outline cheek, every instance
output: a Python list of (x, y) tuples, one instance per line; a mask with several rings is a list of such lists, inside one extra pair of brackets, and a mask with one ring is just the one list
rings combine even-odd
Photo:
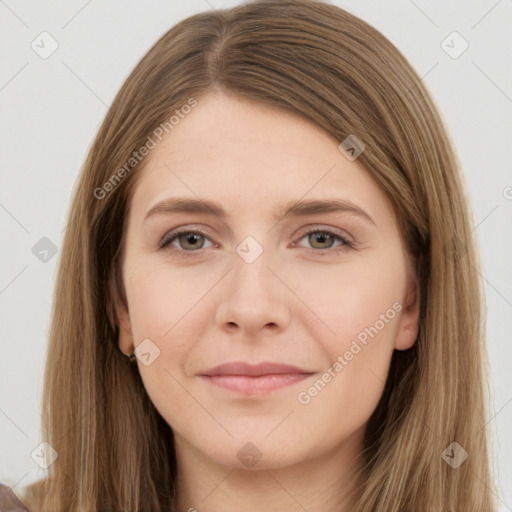
[(192, 344), (197, 337), (192, 328), (198, 320), (193, 306), (206, 291), (187, 286), (177, 273), (160, 266), (137, 267), (137, 273), (133, 272), (127, 283), (127, 293), (135, 347), (148, 338), (159, 349), (159, 355), (147, 366), (138, 360), (139, 372), (145, 388), (154, 406), (171, 426), (183, 421), (186, 425), (194, 421), (193, 410), (190, 406), (190, 398), (183, 386), (184, 379), (179, 368), (183, 366)]
[(134, 265), (127, 281), (127, 293), (134, 343), (136, 347), (148, 338), (156, 348), (151, 349), (159, 355), (147, 366), (138, 361), (139, 371), (147, 391), (156, 407), (163, 415), (164, 409), (172, 404), (171, 410), (182, 410), (187, 408), (187, 398), (180, 383), (189, 375), (181, 375), (187, 367), (190, 352), (198, 341), (202, 339), (202, 333), (205, 328), (205, 312), (203, 308), (207, 302), (205, 295), (212, 286), (200, 273), (178, 269), (170, 269), (167, 265)]
[(372, 266), (365, 264), (358, 273), (354, 268), (341, 269), (324, 280), (325, 286), (309, 286), (301, 288), (302, 297), (308, 297), (312, 308), (316, 310), (323, 323), (316, 322), (310, 331), (326, 355), (327, 364), (324, 370), (309, 388), (300, 388), (297, 400), (306, 415), (314, 419), (315, 430), (335, 442), (330, 431), (334, 425), (339, 425), (338, 440), (348, 433), (362, 427), (367, 422), (382, 396), (394, 347), (394, 341), (398, 330), (401, 307), (400, 299), (403, 280), (399, 267), (385, 260)]
[[(334, 365), (317, 379), (311, 382), (311, 386), (300, 390), (296, 403), (297, 416), (303, 419), (294, 426), (297, 437), (304, 425), (308, 425), (309, 429), (331, 449), (353, 433), (363, 428), (375, 410), (384, 390), (385, 378), (381, 378), (368, 363), (367, 354), (361, 353), (345, 365), (338, 367)], [(382, 370), (386, 370), (389, 363), (389, 357), (381, 357)], [(328, 374), (329, 379), (325, 378)]]
[[(145, 337), (160, 339), (172, 335), (173, 330), (192, 307), (192, 306), (205, 291), (191, 285), (189, 278), (185, 278), (184, 274), (159, 265), (136, 268), (127, 284), (127, 291), (131, 322), (136, 344)], [(196, 285), (201, 286), (199, 280)]]
[(380, 252), (371, 257), (362, 257), (350, 260), (346, 265), (311, 267), (301, 273), (308, 278), (300, 280), (289, 275), (288, 279), (296, 284), (297, 294), (314, 314), (308, 314), (308, 318), (315, 319), (307, 322), (314, 330), (313, 335), (317, 340), (322, 340), (326, 350), (332, 356), (331, 361), (350, 348), (352, 341), (356, 339), (362, 343), (367, 342), (365, 352), (372, 352), (374, 347), (370, 347), (370, 340), (379, 340), (378, 344), (373, 342), (375, 349), (386, 354), (390, 352), (397, 330), (398, 319), (401, 308), (402, 292), (405, 281), (405, 272), (400, 262), (400, 254)]

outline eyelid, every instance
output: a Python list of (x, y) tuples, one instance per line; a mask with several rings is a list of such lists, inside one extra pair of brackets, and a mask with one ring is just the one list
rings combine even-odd
[[(165, 249), (164, 244), (169, 243), (172, 239), (184, 234), (190, 233), (197, 232), (201, 234), (210, 239), (211, 237), (209, 233), (205, 230), (199, 226), (189, 225), (185, 225), (176, 228), (165, 233), (159, 243), (159, 248)], [(214, 243), (213, 245), (219, 245)], [(186, 252), (192, 252), (191, 250)]]
[(312, 232), (318, 231), (331, 233), (349, 242), (355, 243), (352, 237), (346, 231), (327, 225), (315, 223), (305, 226), (303, 234), (298, 237), (302, 238), (306, 235)]
[[(302, 234), (292, 242), (292, 247), (302, 247), (316, 254), (334, 254), (351, 249), (356, 248), (357, 244), (352, 237), (344, 232), (340, 233), (338, 228), (334, 228), (326, 225), (316, 224), (312, 224), (305, 227)], [(193, 256), (197, 253), (201, 254), (203, 247), (196, 250), (187, 250), (171, 248), (170, 244), (181, 235), (199, 233), (211, 241), (214, 247), (220, 246), (211, 239), (210, 234), (200, 226), (190, 225), (184, 225), (176, 228), (166, 233), (159, 242), (159, 249), (164, 250), (168, 249), (172, 252), (176, 253), (180, 256)], [(326, 233), (331, 235), (342, 243), (331, 248), (321, 249), (303, 247), (297, 244), (305, 237), (315, 232)]]

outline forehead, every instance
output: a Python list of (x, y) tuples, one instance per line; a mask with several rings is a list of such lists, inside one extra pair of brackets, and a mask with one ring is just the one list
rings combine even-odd
[(296, 115), (255, 103), (232, 98), (216, 92), (198, 100), (198, 105), (175, 126), (172, 131), (161, 140), (146, 158), (133, 198), (133, 215), (144, 216), (156, 203), (169, 198), (183, 196), (212, 199), (223, 204), (227, 210), (241, 215), (247, 213), (264, 213), (290, 201), (338, 196), (356, 203), (373, 216), (382, 217), (390, 208), (388, 201), (366, 170), (357, 161), (349, 161), (338, 149), (339, 142), (312, 123)]

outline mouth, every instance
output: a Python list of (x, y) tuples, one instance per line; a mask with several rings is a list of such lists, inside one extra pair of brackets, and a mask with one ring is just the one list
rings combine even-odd
[(237, 375), (213, 375), (215, 376), (202, 375), (199, 377), (216, 386), (238, 392), (245, 395), (260, 394), (264, 394), (274, 390), (286, 387), (297, 383), (309, 377), (313, 373), (303, 373), (299, 374), (270, 374), (257, 376)]
[(199, 375), (203, 379), (210, 384), (219, 387), (233, 391), (246, 396), (251, 395), (260, 395), (295, 384), (302, 381), (315, 373), (309, 370), (288, 364), (271, 361), (263, 361), (258, 363), (254, 363), (243, 361), (230, 361), (213, 367)]
[(286, 364), (270, 362), (265, 362), (253, 364), (242, 361), (235, 361), (218, 365), (199, 375), (203, 380), (212, 385), (233, 391), (246, 396), (251, 395), (260, 395), (295, 384), (302, 381), (315, 373), (298, 367)]

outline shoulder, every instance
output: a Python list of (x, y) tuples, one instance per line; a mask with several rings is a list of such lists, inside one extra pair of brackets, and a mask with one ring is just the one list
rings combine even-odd
[(15, 493), (9, 486), (0, 482), (0, 512), (29, 512), (27, 508), (20, 499)]

